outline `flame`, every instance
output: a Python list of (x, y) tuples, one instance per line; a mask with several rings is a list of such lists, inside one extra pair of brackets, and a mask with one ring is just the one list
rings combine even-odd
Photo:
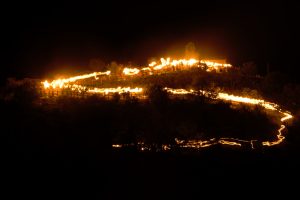
[[(258, 99), (246, 97), (237, 96), (228, 94), (229, 93), (223, 93), (219, 92), (221, 93), (217, 93), (216, 99), (219, 99), (225, 101), (229, 101), (248, 104), (256, 105), (260, 105), (264, 108), (268, 110), (276, 111), (280, 114), (284, 116), (280, 118), (281, 123), (292, 118), (294, 117), (287, 111), (284, 111), (280, 110), (279, 105), (278, 105), (274, 103), (268, 102), (262, 99)], [(239, 146), (243, 145), (240, 143), (250, 143), (252, 148), (254, 148), (253, 144), (253, 140), (248, 141), (246, 140), (241, 140), (234, 138), (223, 138), (219, 140), (219, 143), (229, 145), (235, 145)], [(262, 144), (264, 146), (272, 146), (280, 144), (286, 138), (282, 135), (282, 131), (286, 128), (285, 125), (281, 124), (279, 130), (278, 128), (277, 140), (273, 141), (263, 141)], [(166, 91), (170, 93), (175, 95), (196, 94), (193, 90), (164, 88)], [(181, 143), (185, 142), (185, 147), (203, 147), (197, 143), (201, 142), (201, 144), (206, 141), (197, 141), (193, 140), (191, 141), (181, 141)], [(200, 91), (203, 94), (207, 94), (212, 92)], [(211, 145), (216, 143), (210, 143)]]
[(116, 93), (120, 94), (125, 93), (132, 93), (134, 94), (143, 92), (143, 88), (137, 88), (139, 87), (134, 88), (126, 87), (118, 87), (116, 88), (95, 88), (87, 90), (88, 93), (101, 93), (103, 94)]
[(49, 88), (51, 86), (50, 83), (49, 84), (47, 80), (41, 83), (43, 84), (45, 89)]
[(139, 69), (135, 68), (124, 68), (123, 71), (124, 74), (127, 75), (136, 75), (141, 71)]
[(170, 145), (163, 144), (162, 147), (163, 150), (166, 151), (167, 151), (171, 149)]
[(156, 62), (152, 62), (148, 65), (151, 67), (155, 66), (157, 63)]
[(262, 142), (262, 145), (267, 146), (272, 146), (280, 144), (285, 138), (282, 134), (282, 130), (286, 129), (285, 128), (285, 127), (284, 125), (280, 125), (282, 126), (278, 129), (277, 140), (275, 141), (268, 141)]
[[(141, 94), (144, 90), (138, 87), (134, 88), (127, 87), (107, 88), (90, 88), (74, 83), (78, 80), (86, 79), (94, 77), (96, 79), (101, 75), (110, 75), (110, 70), (105, 72), (94, 72), (89, 74), (85, 74), (64, 79), (57, 79), (50, 82), (46, 80), (42, 82), (42, 86), (46, 89), (53, 88), (69, 88), (73, 91), (78, 91), (80, 92), (85, 91), (89, 93), (105, 94), (114, 93), (123, 94), (121, 93)], [(166, 88), (163, 89), (174, 95), (183, 95), (190, 94), (197, 95), (201, 94), (209, 96), (211, 98), (219, 99), (225, 101), (255, 105), (259, 105), (268, 110), (277, 111), (282, 117), (279, 119), (282, 123), (292, 118), (294, 117), (287, 111), (282, 111), (279, 106), (279, 105), (260, 99), (238, 96), (226, 93), (217, 93), (200, 90), (198, 91), (183, 89)], [(210, 71), (219, 69), (232, 67), (232, 65), (225, 63), (220, 63), (208, 60), (198, 60), (193, 58), (189, 59), (182, 59), (176, 60), (169, 58), (161, 58), (160, 63), (156, 62), (151, 62), (148, 67), (144, 67), (140, 69), (136, 68), (123, 68), (123, 74), (125, 75), (134, 76), (138, 74), (142, 71), (146, 71), (151, 74), (155, 71), (166, 69), (179, 66), (184, 68), (197, 67), (202, 67), (198, 64), (204, 64), (208, 67), (206, 71)], [(222, 138), (218, 140), (214, 138), (209, 140), (189, 140), (185, 141), (176, 139), (176, 143), (182, 147), (188, 147), (199, 148), (206, 147), (217, 144), (240, 146), (245, 143), (250, 143), (252, 148), (254, 148), (253, 143), (254, 140), (247, 141), (234, 138)], [(262, 146), (271, 146), (280, 144), (286, 138), (282, 135), (282, 131), (286, 128), (283, 123), (277, 131), (277, 140), (273, 141), (263, 141)], [(162, 149), (168, 150), (170, 146), (166, 146)], [(208, 95), (213, 94), (215, 95)]]
[(155, 62), (151, 62), (149, 65), (149, 67), (153, 67), (153, 70), (160, 70), (164, 68), (180, 66), (185, 67), (191, 67), (195, 66), (200, 67), (196, 65), (199, 63), (204, 64), (208, 67), (208, 69), (207, 71), (212, 71), (213, 69), (218, 70), (216, 69), (227, 68), (232, 67), (232, 65), (227, 63), (221, 63), (215, 62), (208, 60), (198, 60), (193, 58), (189, 59), (180, 59), (178, 60), (172, 59), (168, 57), (169, 58), (161, 58), (160, 61), (161, 63), (159, 64)]
[(221, 144), (235, 146), (242, 146), (242, 144), (237, 142), (222, 140), (217, 141)]
[(75, 81), (85, 79), (93, 77), (96, 79), (98, 79), (97, 75), (98, 76), (103, 75), (110, 75), (111, 72), (109, 71), (105, 71), (107, 72), (94, 72), (89, 74), (85, 74), (68, 78), (66, 79), (61, 79), (53, 80), (50, 84), (47, 80), (42, 82), (43, 85), (45, 89), (52, 87), (53, 88), (58, 88), (56, 87), (62, 88), (69, 83), (73, 82), (77, 82)]
[(191, 94), (195, 91), (191, 89), (192, 90), (180, 89), (174, 89), (166, 87), (163, 89), (166, 90), (166, 91), (171, 93), (174, 94), (183, 94), (181, 95), (186, 94)]
[(151, 71), (151, 68), (149, 67), (145, 67), (140, 70), (147, 71)]
[[(207, 71), (212, 71), (212, 69), (227, 68), (232, 66), (229, 64), (223, 63), (225, 64), (210, 61), (208, 60), (198, 60), (193, 58), (189, 59), (180, 59), (178, 60), (169, 58), (160, 58), (160, 63), (155, 62), (155, 61), (150, 63), (148, 67), (144, 67), (140, 69), (136, 68), (131, 68), (125, 67), (123, 70), (123, 74), (127, 76), (132, 76), (140, 74), (140, 71), (148, 71), (150, 75), (153, 74), (153, 71), (157, 71), (170, 68), (173, 69), (173, 67), (182, 66), (180, 67), (186, 68), (195, 67), (199, 67), (198, 63), (206, 64), (208, 67)], [(50, 88), (64, 88), (64, 86), (68, 84), (76, 81), (93, 77), (97, 80), (99, 78), (96, 76), (105, 75), (109, 75), (111, 74), (110, 70), (105, 72), (94, 72), (89, 74), (85, 74), (68, 78), (64, 79), (56, 79), (49, 83), (47, 80), (41, 82), (43, 85), (45, 89)]]
[[(221, 92), (216, 95), (215, 99), (219, 99), (224, 101), (228, 101), (240, 103), (256, 105), (260, 105), (264, 108), (268, 110), (276, 111), (280, 114), (284, 116), (280, 118), (280, 122), (284, 122), (294, 117), (287, 111), (280, 110), (279, 105), (274, 103), (268, 102), (262, 99), (258, 99), (246, 97), (237, 96), (226, 93)], [(254, 148), (253, 144), (253, 140), (248, 141), (246, 140), (241, 140), (234, 138), (222, 138), (217, 141), (215, 139), (207, 140), (196, 140), (182, 141), (176, 140), (177, 144), (183, 147), (189, 147), (198, 148), (207, 147), (218, 143), (228, 145), (242, 146), (242, 143), (250, 143), (252, 148)], [(59, 87), (70, 88), (73, 90), (81, 91), (85, 91), (89, 93), (107, 94), (112, 93), (116, 93), (120, 94), (124, 93), (139, 94), (143, 92), (143, 88), (118, 87), (116, 88), (98, 88), (88, 89), (84, 86), (75, 84), (63, 84)], [(164, 90), (174, 95), (180, 95), (193, 94), (197, 96), (198, 92), (205, 95), (207, 94), (211, 94), (214, 92), (209, 92), (201, 90), (197, 91), (184, 89), (174, 89), (165, 87)], [(282, 135), (282, 131), (286, 128), (282, 123), (279, 129), (278, 128), (277, 140), (273, 141), (263, 141), (262, 144), (264, 146), (273, 146), (281, 143), (286, 138)], [(45, 88), (53, 87), (54, 86), (46, 81), (43, 82)], [(74, 79), (67, 79), (70, 80), (76, 80)]]
[(193, 58), (189, 59), (177, 59), (179, 60), (169, 58), (160, 58), (160, 62), (156, 62), (154, 61), (148, 64), (148, 67), (144, 67), (140, 69), (136, 68), (127, 68), (127, 67), (123, 69), (123, 74), (126, 75), (130, 75), (130, 76), (139, 74), (141, 70), (146, 71), (148, 71), (152, 73), (152, 71), (156, 71), (173, 68), (174, 67), (180, 66), (184, 68), (199, 67), (198, 63), (204, 64), (208, 67), (207, 71), (212, 71), (213, 69), (217, 70), (218, 69), (232, 67), (232, 65), (231, 64), (214, 62), (207, 60), (198, 60)]
[(188, 66), (192, 66), (196, 65), (199, 61), (193, 58), (188, 60), (184, 59), (175, 60), (171, 60), (171, 58), (167, 57), (169, 58), (160, 58), (161, 64), (157, 64), (156, 62), (153, 62), (148, 65), (151, 67), (153, 67), (154, 70), (160, 70), (166, 67), (171, 67), (181, 65), (186, 67)]
[(115, 148), (121, 148), (123, 146), (120, 144), (113, 144), (112, 147)]
[(206, 64), (208, 68), (207, 71), (210, 71), (214, 69), (216, 70), (222, 68), (228, 68), (233, 66), (230, 64), (224, 63), (224, 64), (211, 61), (207, 60), (201, 60), (200, 63), (205, 64)]
[(214, 145), (218, 143), (215, 138), (213, 138), (209, 140), (190, 140), (184, 141), (186, 140), (180, 140), (176, 138), (175, 139), (176, 144), (180, 146), (180, 147), (187, 148), (201, 148), (208, 147)]

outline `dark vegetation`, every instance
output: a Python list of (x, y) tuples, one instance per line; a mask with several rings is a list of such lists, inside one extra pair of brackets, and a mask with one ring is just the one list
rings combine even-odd
[[(287, 139), (282, 145), (271, 148), (251, 150), (233, 149), (220, 145), (206, 149), (202, 149), (198, 152), (140, 153), (134, 150), (112, 151), (111, 144), (115, 142), (134, 142), (141, 140), (148, 142), (164, 143), (173, 142), (174, 137), (189, 138), (224, 137), (265, 138), (274, 137), (274, 131), (278, 128), (259, 107), (247, 107), (231, 108), (229, 104), (210, 100), (202, 96), (198, 97), (177, 98), (171, 97), (164, 93), (159, 86), (153, 86), (148, 92), (149, 100), (141, 101), (128, 95), (123, 98), (117, 95), (110, 99), (102, 97), (93, 96), (82, 99), (63, 96), (51, 99), (40, 99), (34, 84), (27, 80), (25, 84), (21, 83), (10, 84), (1, 89), (1, 157), (5, 184), (12, 196), (17, 195), (56, 196), (62, 193), (67, 197), (82, 195), (86, 198), (95, 189), (99, 190), (98, 196), (108, 195), (112, 197), (129, 197), (143, 195), (142, 199), (158, 199), (164, 194), (170, 197), (197, 195), (209, 188), (220, 188), (237, 189), (241, 187), (247, 194), (253, 192), (253, 185), (250, 189), (244, 185), (252, 181), (256, 183), (255, 189), (268, 185), (275, 188), (261, 190), (266, 193), (273, 193), (278, 184), (296, 179), (299, 174), (298, 168), (299, 142), (299, 112), (293, 109), (295, 117), (294, 123), (288, 127)], [(175, 78), (170, 81), (170, 86), (178, 84)], [(189, 76), (188, 71), (185, 76), (187, 81)], [(290, 98), (291, 103), (298, 100)], [(219, 75), (214, 73), (212, 77)]]
[(195, 69), (177, 72), (172, 72), (157, 74), (150, 76), (122, 77), (108, 78), (104, 77), (102, 81), (93, 81), (95, 80), (83, 81), (84, 85), (88, 85), (96, 87), (115, 87), (119, 86), (142, 87), (149, 87), (149, 85), (161, 85), (165, 87), (180, 88), (187, 88), (211, 90), (219, 90), (238, 95), (245, 96), (250, 96), (254, 98), (263, 98), (272, 102), (276, 102), (293, 111), (297, 110), (300, 106), (300, 85), (293, 80), (291, 80), (284, 74), (275, 71), (267, 74), (264, 77), (256, 74), (256, 68), (255, 64), (250, 65), (246, 63), (245, 65), (239, 68), (235, 68), (224, 73), (210, 72), (206, 72), (200, 69), (195, 68)]
[(98, 141), (107, 141), (107, 143), (136, 143), (140, 141), (148, 143), (170, 144), (174, 143), (174, 138), (191, 139), (205, 139), (227, 137), (231, 137), (249, 140), (254, 139), (262, 140), (269, 139), (275, 139), (276, 131), (279, 125), (272, 122), (262, 108), (258, 107), (252, 107), (240, 106), (234, 109), (230, 105), (220, 101), (210, 99), (204, 96), (171, 97), (159, 86), (155, 85), (149, 88), (146, 93), (150, 99), (140, 100), (129, 95), (122, 98), (117, 94), (108, 99), (107, 98), (95, 95), (84, 98), (77, 98), (66, 96), (60, 96), (55, 98), (39, 99), (33, 88), (28, 84), (24, 84), (16, 87), (10, 95), (7, 95), (11, 98), (2, 103), (4, 119), (4, 125), (12, 126), (10, 122), (15, 122), (19, 125), (11, 128), (17, 133), (21, 130), (33, 134), (37, 133), (38, 137), (44, 138), (46, 143), (49, 143), (47, 136), (51, 137), (53, 141), (68, 140), (72, 141), (83, 134), (88, 137), (97, 137), (90, 141), (96, 142), (93, 146), (97, 146)]

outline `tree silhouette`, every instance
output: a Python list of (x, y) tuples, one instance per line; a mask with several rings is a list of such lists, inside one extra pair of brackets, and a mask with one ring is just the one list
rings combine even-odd
[(152, 103), (160, 108), (161, 108), (165, 107), (168, 102), (169, 98), (168, 94), (164, 89), (163, 91), (163, 87), (159, 85), (152, 85), (154, 86), (150, 86), (150, 87), (146, 92), (148, 96), (150, 102)]

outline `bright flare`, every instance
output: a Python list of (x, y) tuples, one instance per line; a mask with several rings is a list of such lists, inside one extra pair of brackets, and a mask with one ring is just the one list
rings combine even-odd
[(140, 88), (135, 87), (137, 88), (123, 87), (118, 87), (116, 88), (95, 88), (87, 90), (88, 93), (94, 93), (103, 94), (116, 93), (120, 94), (125, 93), (133, 93), (131, 94), (142, 93), (144, 89)]
[(136, 75), (141, 71), (139, 69), (135, 68), (124, 68), (123, 71), (124, 74), (127, 75)]
[(72, 77), (65, 79), (59, 79), (53, 80), (50, 84), (47, 80), (42, 82), (42, 85), (43, 83), (45, 89), (52, 87), (53, 88), (62, 88), (66, 85), (70, 83), (75, 82), (78, 80), (86, 79), (88, 78), (95, 77), (93, 78), (98, 79), (97, 75), (98, 76), (103, 75), (110, 75), (111, 72), (109, 71), (105, 71), (107, 72), (95, 72), (88, 74), (81, 75)]

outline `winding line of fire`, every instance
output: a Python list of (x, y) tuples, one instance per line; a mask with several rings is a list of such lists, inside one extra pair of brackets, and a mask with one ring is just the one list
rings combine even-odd
[[(159, 63), (155, 62), (151, 62), (148, 66), (149, 67), (144, 67), (139, 69), (137, 68), (131, 68), (125, 67), (122, 72), (124, 76), (132, 76), (140, 74), (142, 71), (146, 72), (150, 75), (155, 71), (164, 70), (179, 66), (183, 67), (188, 69), (192, 67), (200, 67), (207, 66), (206, 72), (207, 71), (217, 70), (219, 69), (232, 67), (232, 65), (230, 64), (223, 64), (210, 61), (206, 60), (188, 59), (171, 60), (171, 58), (161, 58)], [(64, 79), (58, 79), (54, 80), (51, 82), (46, 81), (42, 82), (45, 88), (64, 88), (69, 86), (69, 84), (77, 81), (80, 80), (95, 77), (93, 78), (98, 79), (98, 75), (99, 76), (107, 75), (107, 76), (111, 75), (111, 71), (108, 71), (104, 72), (93, 72), (93, 73), (76, 76), (70, 78)]]
[[(260, 144), (264, 146), (273, 146), (282, 143), (285, 138), (282, 133), (282, 132), (286, 127), (284, 123), (294, 117), (287, 111), (282, 111), (278, 105), (274, 103), (268, 102), (262, 99), (257, 99), (232, 95), (225, 93), (214, 93), (201, 90), (199, 91), (180, 89), (164, 88), (164, 90), (173, 95), (183, 95), (190, 94), (197, 95), (200, 93), (209, 97), (226, 101), (256, 105), (261, 105), (264, 109), (275, 111), (282, 115), (280, 119), (282, 123), (277, 131), (277, 140), (273, 141), (264, 141)], [(54, 88), (70, 88), (79, 92), (84, 91), (88, 93), (94, 93), (103, 94), (116, 93), (120, 94), (125, 93), (136, 94), (144, 92), (143, 88), (118, 87), (114, 88), (88, 88), (84, 86), (73, 83), (79, 80), (95, 77), (93, 78), (98, 79), (97, 76), (110, 75), (110, 70), (105, 72), (95, 72), (90, 74), (86, 74), (65, 79), (58, 79), (51, 82), (43, 81), (42, 84), (45, 89)], [(160, 70), (167, 67), (180, 65), (185, 66), (192, 66), (198, 63), (205, 63), (209, 68), (207, 69), (222, 67), (231, 67), (231, 64), (224, 64), (212, 63), (193, 59), (187, 60), (183, 59), (179, 60), (171, 60), (170, 58), (164, 59), (162, 57), (160, 65), (153, 61), (149, 66), (140, 70), (136, 68), (124, 68), (123, 73), (126, 75), (137, 75), (142, 70)], [(256, 140), (242, 140), (235, 138), (222, 138), (218, 139), (214, 138), (207, 140), (180, 140), (176, 138), (175, 141), (180, 147), (195, 148), (202, 148), (218, 144), (222, 144), (236, 146), (242, 146), (242, 144), (249, 143), (253, 149)], [(164, 145), (163, 149), (166, 150), (170, 149), (169, 145)], [(114, 144), (113, 147), (123, 147), (119, 144)]]

